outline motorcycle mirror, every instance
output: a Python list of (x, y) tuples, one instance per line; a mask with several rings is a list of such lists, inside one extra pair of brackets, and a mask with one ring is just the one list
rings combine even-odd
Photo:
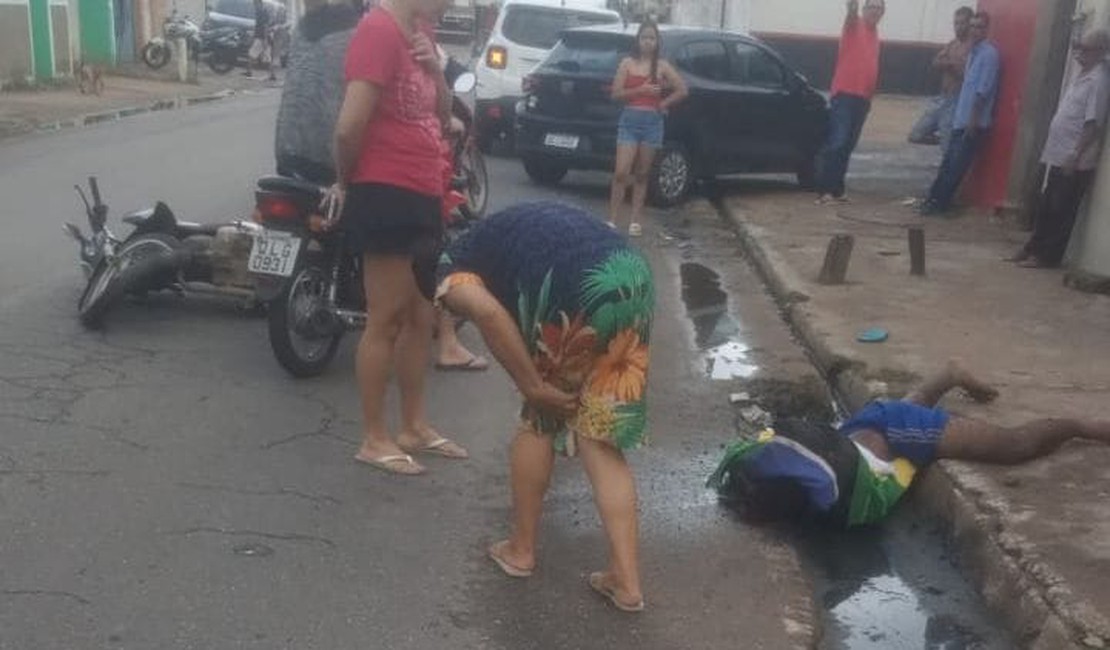
[(471, 72), (464, 72), (455, 81), (453, 87), (453, 91), (458, 94), (465, 94), (470, 92), (475, 88), (477, 80), (476, 75)]

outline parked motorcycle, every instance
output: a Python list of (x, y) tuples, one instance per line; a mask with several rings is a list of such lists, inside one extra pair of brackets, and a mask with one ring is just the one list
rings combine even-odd
[[(254, 274), (257, 299), (267, 302), (269, 340), (278, 363), (296, 378), (312, 377), (323, 372), (334, 356), (344, 332), (365, 327), (366, 318), (361, 255), (349, 246), (333, 205), (320, 206), (327, 188), (298, 179), (268, 176), (257, 181), (255, 220), (266, 228), (255, 236), (247, 268)], [(468, 150), (478, 151), (473, 141), (473, 115), (467, 120), (459, 117), (466, 129), (447, 153), (459, 166), (444, 181), (450, 186), (444, 200), (445, 222), (449, 238), (459, 235), (484, 214), (489, 197), (484, 159), (470, 157)], [(456, 96), (472, 91), (476, 80), (471, 72), (461, 73), (454, 82)]]
[(227, 74), (240, 65), (247, 67), (251, 65), (249, 52), (253, 38), (252, 33), (249, 29), (237, 27), (222, 27), (202, 33), (202, 56), (211, 70), (218, 74)]
[(64, 229), (79, 243), (81, 266), (87, 279), (87, 284), (78, 302), (79, 319), (86, 328), (95, 329), (102, 326), (106, 312), (126, 295), (142, 295), (150, 291), (171, 290), (181, 294), (190, 283), (205, 283), (220, 292), (253, 300), (254, 283), (246, 268), (246, 259), (259, 225), (248, 221), (234, 221), (222, 224), (201, 224), (178, 220), (164, 202), (157, 202), (154, 207), (125, 215), (122, 221), (134, 227), (126, 238), (119, 239), (107, 227), (108, 206), (102, 202), (97, 179), (91, 176), (88, 180), (92, 203), (80, 186), (74, 186), (85, 207), (90, 233), (87, 237), (78, 226), (67, 222)]
[(453, 141), (453, 167), (455, 175), (450, 188), (461, 193), (468, 199), (460, 208), (467, 219), (478, 219), (483, 217), (488, 207), (489, 197), (489, 178), (484, 156), (477, 144), (474, 113), (470, 105), (462, 97), (472, 93), (476, 87), (477, 77), (451, 56), (448, 60), (445, 72), (448, 84), (453, 89), (452, 108), (452, 115), (462, 123), (464, 129)]
[(192, 59), (197, 56), (201, 47), (201, 32), (200, 27), (186, 16), (180, 18), (175, 10), (164, 21), (162, 28), (162, 35), (156, 36), (143, 46), (141, 53), (141, 57), (145, 64), (154, 69), (159, 69), (168, 64), (171, 59), (177, 39), (185, 39), (187, 47), (187, 56)]

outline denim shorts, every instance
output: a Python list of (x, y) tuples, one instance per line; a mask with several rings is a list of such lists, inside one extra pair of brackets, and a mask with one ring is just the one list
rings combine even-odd
[(622, 112), (619, 120), (617, 142), (622, 145), (646, 145), (656, 148), (662, 147), (664, 134), (664, 117), (660, 112), (649, 109), (625, 108)]

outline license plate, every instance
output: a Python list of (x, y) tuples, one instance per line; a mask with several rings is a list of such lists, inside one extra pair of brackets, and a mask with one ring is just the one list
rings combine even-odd
[(553, 147), (572, 150), (577, 149), (580, 140), (579, 136), (575, 135), (548, 133), (545, 138), (544, 145)]
[(300, 248), (301, 240), (288, 234), (273, 232), (265, 232), (255, 236), (248, 262), (248, 270), (253, 273), (289, 277), (293, 272)]

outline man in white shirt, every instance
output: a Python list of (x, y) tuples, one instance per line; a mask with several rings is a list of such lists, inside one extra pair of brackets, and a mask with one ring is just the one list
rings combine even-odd
[(1103, 29), (1089, 32), (1075, 47), (1075, 56), (1080, 69), (1061, 100), (1052, 122), (1040, 161), (1048, 167), (1048, 178), (1036, 213), (1034, 233), (1022, 249), (1009, 260), (1031, 268), (1051, 268), (1060, 266), (1066, 251), (1079, 208), (1092, 182), (1100, 153), (1100, 144), (1110, 102), (1110, 69), (1105, 60), (1110, 47), (1110, 34)]

